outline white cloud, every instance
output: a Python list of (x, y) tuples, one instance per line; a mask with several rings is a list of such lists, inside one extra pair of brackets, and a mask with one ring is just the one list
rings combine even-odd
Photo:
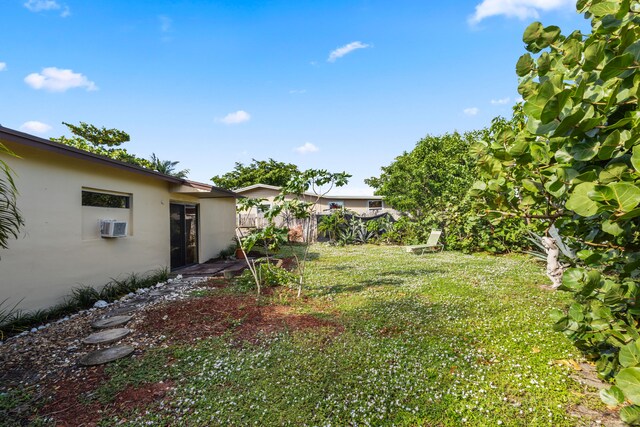
[(33, 12), (37, 12), (51, 10), (57, 10), (62, 7), (54, 0), (29, 0), (24, 3), (24, 7)]
[(306, 89), (303, 89), (299, 90), (291, 90), (290, 89), (289, 94), (303, 94), (307, 92), (307, 90)]
[(20, 126), (20, 130), (25, 132), (42, 134), (47, 132), (53, 128), (49, 125), (38, 121), (27, 121)]
[(355, 41), (348, 44), (338, 48), (332, 51), (329, 56), (327, 60), (329, 62), (335, 62), (337, 59), (342, 57), (357, 49), (361, 49), (370, 47), (370, 45), (363, 43), (359, 41)]
[(43, 69), (41, 73), (32, 73), (25, 77), (24, 82), (34, 89), (42, 89), (53, 92), (63, 92), (73, 88), (86, 88), (87, 91), (93, 91), (99, 88), (85, 76), (80, 73), (75, 73), (69, 69), (61, 69), (54, 67), (48, 67)]
[(476, 24), (486, 18), (493, 16), (503, 15), (507, 17), (515, 17), (523, 20), (531, 18), (536, 19), (539, 17), (539, 11), (548, 11), (556, 9), (567, 8), (575, 6), (575, 0), (484, 0), (475, 7), (475, 13), (470, 17), (468, 21), (471, 25)]
[(479, 109), (476, 107), (471, 107), (463, 110), (464, 114), (471, 116), (474, 116), (478, 114), (479, 113)]
[(172, 19), (166, 16), (162, 15), (161, 14), (158, 18), (160, 25), (160, 30), (163, 32), (168, 32), (171, 30), (173, 21)]
[(50, 11), (63, 9), (60, 16), (65, 18), (71, 15), (70, 8), (66, 5), (63, 6), (54, 0), (28, 0), (22, 5), (26, 8), (32, 12)]
[(506, 98), (497, 99), (493, 99), (489, 102), (494, 105), (504, 105), (508, 103), (509, 103), (510, 99), (509, 97), (504, 97)]
[(7, 70), (7, 64), (4, 62), (0, 62), (0, 71), (4, 71)]
[(231, 125), (234, 124), (238, 124), (249, 121), (251, 119), (251, 115), (243, 110), (240, 110), (235, 112), (227, 114), (226, 116), (220, 119), (215, 120), (225, 124)]
[(307, 142), (301, 146), (294, 148), (294, 151), (300, 154), (305, 154), (319, 151), (319, 148), (313, 144), (309, 142)]

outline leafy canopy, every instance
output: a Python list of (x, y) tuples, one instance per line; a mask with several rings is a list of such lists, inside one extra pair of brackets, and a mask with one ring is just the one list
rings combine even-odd
[(293, 164), (275, 161), (271, 158), (265, 161), (253, 159), (251, 163), (245, 166), (243, 163), (236, 162), (233, 170), (222, 175), (218, 175), (211, 178), (214, 185), (227, 189), (237, 189), (248, 186), (258, 184), (263, 184), (283, 187), (296, 175), (301, 173), (297, 166)]
[(525, 101), (523, 111), (526, 117), (526, 126), (518, 132), (507, 130), (476, 147), (485, 179), (473, 185), (476, 194), (483, 198), (495, 220), (515, 215), (542, 222), (548, 229), (553, 224), (577, 251), (580, 266), (564, 272), (562, 289), (572, 292), (576, 301), (566, 313), (555, 313), (556, 329), (565, 333), (577, 347), (596, 360), (599, 374), (606, 378), (615, 378), (615, 386), (600, 395), (609, 404), (622, 404), (625, 399), (633, 403), (619, 412), (625, 422), (640, 424), (640, 309), (637, 304), (640, 299), (640, 113), (637, 106), (640, 89), (640, 2), (636, 0), (578, 0), (576, 9), (591, 20), (592, 32), (586, 35), (576, 31), (564, 36), (558, 27), (533, 23), (524, 31), (523, 40), (528, 51), (517, 61), (516, 72), (520, 78), (519, 91)]
[(185, 169), (178, 171), (175, 170), (176, 166), (178, 165), (179, 161), (162, 160), (157, 157), (153, 152), (150, 159), (151, 166), (154, 170), (161, 173), (183, 179), (187, 178), (189, 173), (189, 169)]
[(474, 179), (473, 169), (475, 161), (469, 152), (469, 148), (479, 136), (481, 132), (468, 132), (463, 134), (455, 133), (438, 136), (429, 135), (419, 141), (411, 152), (405, 152), (399, 156), (388, 166), (382, 167), (381, 176), (365, 179), (366, 183), (375, 189), (375, 193), (384, 197), (386, 203), (398, 210), (418, 216), (431, 211), (444, 209), (447, 203), (456, 202), (462, 198)]
[(99, 128), (91, 124), (80, 122), (78, 126), (63, 122), (69, 129), (74, 136), (70, 138), (63, 136), (56, 138), (51, 138), (51, 140), (57, 142), (79, 149), (108, 157), (112, 159), (153, 170), (168, 175), (183, 179), (187, 177), (189, 170), (185, 169), (177, 172), (175, 169), (179, 161), (160, 160), (153, 152), (149, 160), (142, 158), (130, 153), (124, 148), (119, 147), (124, 143), (130, 141), (129, 133), (116, 129)]

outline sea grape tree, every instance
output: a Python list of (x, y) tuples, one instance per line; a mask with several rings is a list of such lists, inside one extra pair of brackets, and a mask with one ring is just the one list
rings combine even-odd
[(554, 224), (579, 257), (577, 266), (564, 272), (561, 289), (573, 292), (576, 301), (566, 313), (556, 313), (556, 328), (569, 336), (579, 348), (596, 361), (600, 376), (615, 379), (616, 385), (601, 395), (608, 404), (632, 403), (621, 410), (622, 419), (630, 423), (640, 423), (640, 335), (638, 325), (640, 317), (640, 115), (638, 104), (640, 85), (640, 2), (636, 0), (578, 0), (576, 9), (590, 20), (592, 28), (589, 35), (576, 31), (564, 36), (558, 27), (533, 23), (524, 32), (523, 39), (528, 52), (521, 56), (516, 66), (526, 125), (518, 132), (506, 131), (476, 148), (485, 179), (474, 184), (474, 191), (488, 206), (487, 213), (495, 220), (511, 216), (521, 216), (547, 230)]

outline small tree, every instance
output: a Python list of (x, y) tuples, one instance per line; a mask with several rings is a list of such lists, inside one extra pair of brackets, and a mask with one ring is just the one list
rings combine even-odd
[[(269, 225), (251, 234), (248, 238), (244, 238), (238, 233), (238, 238), (244, 251), (248, 252), (259, 240), (267, 245), (267, 251), (276, 251), (285, 242), (293, 244), (286, 238), (293, 219), (303, 221), (303, 239), (305, 243), (301, 256), (290, 245), (297, 267), (297, 296), (300, 296), (305, 283), (306, 267), (310, 243), (313, 237), (314, 228), (311, 222), (316, 220), (315, 215), (316, 207), (322, 197), (329, 193), (332, 189), (346, 185), (351, 176), (345, 172), (337, 173), (331, 173), (326, 170), (316, 169), (310, 169), (291, 177), (282, 187), (280, 192), (275, 198), (271, 208), (263, 214)], [(242, 210), (261, 205), (264, 199), (246, 199), (242, 204)], [(249, 267), (255, 279), (259, 280), (255, 266), (247, 259)], [(284, 218), (284, 227), (278, 227), (275, 221), (279, 218)]]

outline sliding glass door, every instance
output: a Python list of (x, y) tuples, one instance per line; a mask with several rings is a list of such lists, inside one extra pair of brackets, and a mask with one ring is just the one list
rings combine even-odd
[(193, 264), (198, 263), (198, 207), (195, 205), (175, 204), (171, 203), (170, 206), (171, 270)]

